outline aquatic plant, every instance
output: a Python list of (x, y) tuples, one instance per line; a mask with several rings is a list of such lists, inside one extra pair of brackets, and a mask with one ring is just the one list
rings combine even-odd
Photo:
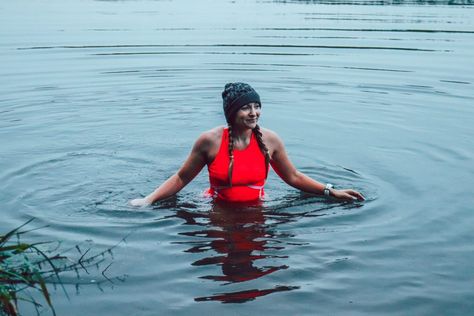
[[(19, 315), (18, 302), (23, 301), (33, 304), (38, 315), (43, 306), (34, 296), (39, 293), (53, 314), (56, 315), (47, 284), (59, 284), (68, 296), (60, 277), (61, 273), (68, 271), (75, 271), (78, 278), (81, 271), (89, 273), (87, 269), (92, 266), (99, 268), (99, 265), (104, 263), (108, 255), (112, 255), (112, 247), (93, 255), (89, 255), (90, 249), (83, 251), (78, 244), (74, 248), (79, 254), (79, 259), (72, 259), (64, 254), (69, 253), (71, 249), (59, 251), (59, 242), (43, 242), (29, 243), (23, 242), (21, 236), (33, 230), (21, 230), (34, 219), (30, 220), (4, 235), (0, 235), (0, 315)], [(102, 270), (103, 281), (114, 282), (104, 274), (112, 263), (111, 263)]]

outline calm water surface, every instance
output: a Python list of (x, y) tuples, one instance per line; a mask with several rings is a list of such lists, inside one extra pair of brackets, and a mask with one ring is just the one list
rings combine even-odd
[[(88, 241), (96, 251), (118, 244), (108, 276), (124, 276), (123, 282), (93, 284), (102, 278), (99, 270), (64, 279), (70, 297), (69, 301), (61, 290), (53, 291), (53, 301), (59, 315), (248, 315), (266, 313), (284, 315), (465, 315), (474, 313), (474, 218), (473, 214), (474, 94), (474, 7), (467, 5), (384, 5), (332, 4), (313, 1), (56, 1), (17, 1), (0, 3), (0, 140), (0, 172), (1, 232), (8, 230), (35, 216), (34, 227), (49, 226), (31, 233), (32, 240), (61, 240), (65, 248)], [(127, 200), (147, 193), (177, 170), (200, 132), (224, 123), (219, 94), (227, 81), (247, 81), (259, 91), (263, 102), (262, 125), (276, 131), (283, 138), (293, 162), (304, 172), (321, 181), (358, 189), (368, 197), (366, 203), (347, 205), (305, 195), (285, 185), (271, 172), (268, 183), (268, 199), (260, 206), (224, 207), (201, 197), (208, 184), (205, 170), (175, 198), (146, 209), (128, 208)]]

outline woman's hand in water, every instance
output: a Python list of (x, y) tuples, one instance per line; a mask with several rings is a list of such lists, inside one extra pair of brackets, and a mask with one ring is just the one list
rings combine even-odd
[(129, 205), (133, 206), (134, 207), (142, 207), (147, 206), (151, 204), (146, 198), (137, 198), (139, 199), (134, 199), (129, 201)]
[(348, 201), (363, 201), (365, 200), (364, 196), (360, 193), (354, 190), (350, 189), (346, 189), (338, 190), (332, 189), (331, 192), (331, 196), (335, 197), (337, 199)]

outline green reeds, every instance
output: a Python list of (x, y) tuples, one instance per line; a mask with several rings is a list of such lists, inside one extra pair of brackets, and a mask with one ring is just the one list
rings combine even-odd
[[(80, 257), (74, 260), (64, 254), (71, 250), (62, 251), (63, 254), (57, 253), (59, 246), (52, 248), (53, 242), (23, 243), (21, 236), (29, 231), (22, 229), (34, 219), (32, 219), (4, 235), (0, 235), (0, 315), (19, 315), (18, 304), (21, 300), (33, 304), (38, 316), (45, 302), (53, 315), (56, 315), (48, 289), (47, 284), (51, 283), (61, 285), (66, 295), (66, 291), (60, 279), (60, 273), (67, 271), (75, 271), (79, 279), (79, 271), (89, 273), (87, 268), (93, 266), (97, 267), (106, 260), (106, 256), (111, 254), (112, 247), (93, 255), (89, 254), (90, 248), (83, 252), (78, 244), (74, 247)], [(43, 304), (33, 297), (32, 291), (41, 294)], [(103, 279), (109, 282), (114, 282), (104, 274), (111, 264), (109, 264), (102, 272)]]

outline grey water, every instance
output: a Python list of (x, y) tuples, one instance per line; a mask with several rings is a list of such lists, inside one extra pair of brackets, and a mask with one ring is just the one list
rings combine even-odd
[[(100, 268), (63, 279), (69, 298), (60, 289), (52, 290), (52, 300), (58, 315), (246, 315), (269, 313), (276, 315), (466, 315), (474, 313), (474, 179), (474, 17), (471, 1), (270, 1), (248, 0), (222, 1), (91, 1), (42, 1), (20, 0), (0, 2), (0, 233), (5, 232), (35, 217), (29, 228), (43, 227), (30, 233), (31, 240), (60, 241), (65, 248), (88, 242), (94, 252), (116, 245), (107, 275), (121, 279), (96, 285), (103, 278)], [(175, 198), (141, 210), (127, 206), (127, 200), (147, 194), (179, 168), (199, 133), (224, 123), (220, 94), (226, 81), (247, 81), (259, 92), (263, 104), (261, 125), (279, 133), (295, 166), (317, 180), (359, 190), (368, 198), (364, 203), (346, 204), (303, 194), (287, 186), (272, 172), (269, 177), (264, 205), (257, 208), (221, 209), (201, 195), (208, 185), (206, 169)], [(31, 311), (31, 306), (22, 303), (21, 310)]]

